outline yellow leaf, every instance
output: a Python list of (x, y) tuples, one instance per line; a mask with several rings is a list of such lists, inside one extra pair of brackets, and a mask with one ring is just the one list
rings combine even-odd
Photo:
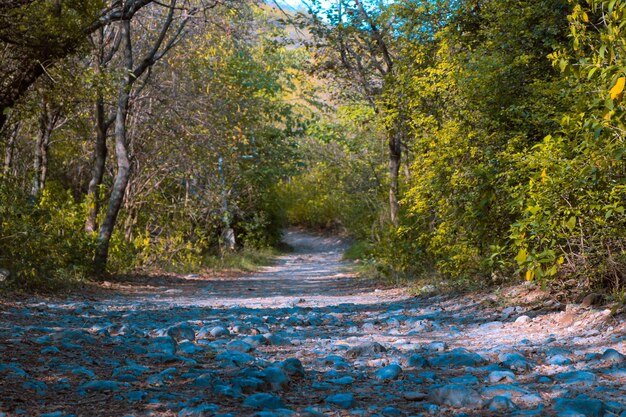
[(525, 276), (525, 280), (530, 282), (531, 281), (533, 280), (534, 276), (534, 271), (530, 270), (527, 270)]
[(611, 88), (610, 93), (610, 98), (613, 100), (617, 98), (623, 91), (626, 84), (626, 77), (621, 77), (619, 78), (618, 78), (614, 86)]
[(526, 249), (522, 248), (518, 253), (518, 254), (515, 259), (520, 264), (526, 261), (528, 257), (528, 253), (527, 253)]
[(585, 12), (583, 12), (582, 17), (584, 22), (587, 23), (589, 22), (589, 18), (587, 13)]

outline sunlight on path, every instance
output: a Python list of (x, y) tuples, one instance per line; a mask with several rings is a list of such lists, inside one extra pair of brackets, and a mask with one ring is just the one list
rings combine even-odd
[(406, 292), (398, 290), (380, 290), (369, 281), (355, 279), (354, 273), (350, 272), (350, 263), (341, 259), (347, 244), (339, 238), (312, 235), (294, 230), (285, 232), (284, 241), (295, 249), (292, 253), (279, 257), (275, 265), (264, 268), (259, 272), (247, 275), (211, 280), (196, 293), (191, 295), (162, 295), (157, 298), (161, 301), (181, 305), (261, 307), (285, 307), (297, 305), (303, 307), (336, 305), (345, 303), (368, 304), (382, 300), (407, 298)]

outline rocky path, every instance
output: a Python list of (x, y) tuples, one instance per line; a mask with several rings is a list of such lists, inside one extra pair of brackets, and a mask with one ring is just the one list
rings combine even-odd
[(114, 296), (58, 301), (36, 299), (15, 303), (0, 303), (0, 416), (366, 416), (499, 416), (522, 415), (553, 416), (626, 416), (626, 356), (626, 326), (608, 311), (544, 301), (540, 291), (522, 286), (497, 294), (451, 298), (442, 296), (415, 298), (399, 290), (377, 288), (373, 283), (353, 278), (340, 258), (343, 242), (293, 231), (286, 238), (297, 250), (259, 273), (236, 277), (209, 278), (192, 276), (150, 281), (159, 283)]

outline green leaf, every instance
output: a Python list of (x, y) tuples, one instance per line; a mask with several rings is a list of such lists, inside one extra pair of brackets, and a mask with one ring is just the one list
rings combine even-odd
[(566, 227), (571, 231), (573, 231), (575, 229), (577, 221), (577, 217), (573, 216), (566, 222)]

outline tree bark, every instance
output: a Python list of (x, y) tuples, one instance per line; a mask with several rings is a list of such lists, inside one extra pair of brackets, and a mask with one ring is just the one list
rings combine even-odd
[(115, 127), (115, 152), (117, 163), (117, 171), (105, 217), (100, 228), (94, 260), (95, 273), (105, 273), (110, 241), (116, 222), (130, 176), (130, 170), (131, 166), (126, 134), (126, 126), (130, 97), (130, 91), (135, 78), (132, 70), (133, 62), (130, 20), (122, 21), (122, 28), (124, 39), (124, 66), (126, 70), (124, 78), (120, 85), (116, 110)]
[(37, 196), (44, 186), (47, 178), (49, 149), (51, 136), (57, 124), (61, 111), (57, 109), (50, 113), (49, 104), (43, 98), (42, 111), (40, 115), (40, 130), (35, 149), (35, 156), (33, 165), (34, 171), (34, 175), (33, 184), (31, 192), (32, 196)]
[[(96, 135), (94, 147), (93, 162), (90, 181), (88, 185), (87, 196), (87, 200), (89, 204), (87, 216), (85, 223), (85, 231), (92, 234), (97, 228), (97, 218), (100, 208), (101, 202), (100, 189), (103, 180), (108, 152), (107, 143), (107, 139), (110, 126), (114, 123), (115, 118), (107, 115), (102, 91), (98, 89), (97, 96), (94, 108), (95, 130)], [(95, 39), (97, 46), (94, 61), (96, 76), (101, 75), (103, 70), (115, 55), (119, 48), (122, 37), (120, 33), (112, 30), (107, 34), (105, 34), (105, 28), (101, 28), (96, 32)], [(105, 44), (110, 42), (111, 46), (109, 51), (105, 53)]]
[(16, 122), (8, 137), (6, 146), (5, 150), (5, 154), (2, 174), (6, 176), (9, 174), (11, 170), (13, 163), (13, 159), (15, 147), (15, 143), (20, 129), (20, 122)]
[(400, 128), (396, 131), (389, 134), (389, 164), (390, 186), (389, 194), (390, 212), (390, 219), (392, 224), (397, 227), (398, 225), (399, 204), (398, 200), (399, 190), (399, 173), (401, 164), (402, 152), (402, 134)]
[(166, 52), (174, 46), (182, 32), (184, 26), (188, 20), (188, 15), (179, 25), (177, 31), (170, 39), (168, 43), (161, 49), (169, 29), (172, 24), (177, 0), (172, 0), (169, 6), (169, 10), (157, 38), (149, 51), (135, 68), (132, 47), (131, 25), (130, 20), (123, 20), (121, 23), (124, 42), (123, 57), (125, 74), (119, 88), (115, 122), (115, 152), (117, 163), (117, 170), (104, 220), (100, 228), (94, 259), (94, 271), (100, 275), (106, 271), (110, 240), (117, 221), (118, 214), (125, 196), (131, 173), (130, 151), (127, 136), (127, 122), (130, 99), (133, 85), (154, 63), (164, 56)]
[(107, 141), (108, 125), (105, 119), (104, 101), (102, 97), (97, 97), (95, 108), (96, 132), (96, 139), (94, 149), (94, 159), (90, 181), (88, 185), (87, 198), (89, 205), (87, 217), (85, 225), (85, 231), (89, 233), (94, 232), (97, 227), (97, 217), (100, 205), (100, 187), (102, 183), (105, 170), (107, 154), (108, 154)]

